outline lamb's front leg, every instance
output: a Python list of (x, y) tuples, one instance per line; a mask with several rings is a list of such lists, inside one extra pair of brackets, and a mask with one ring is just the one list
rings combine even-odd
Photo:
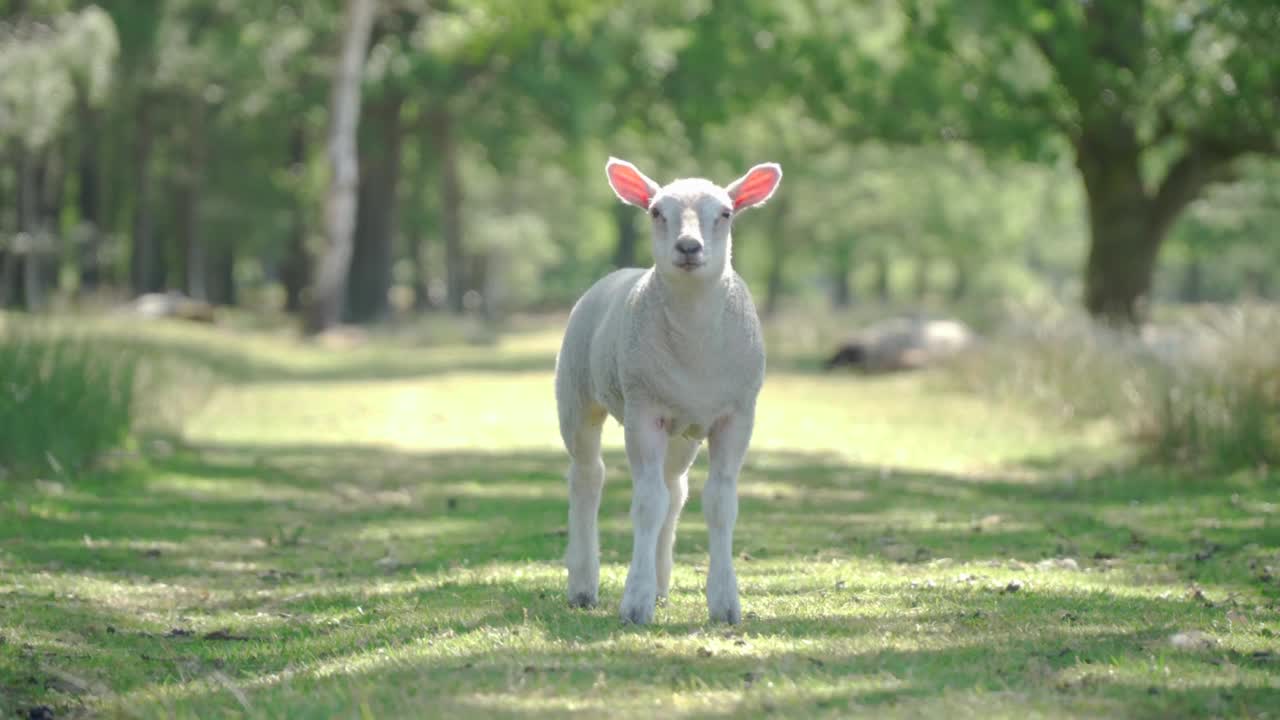
[(704, 513), (708, 529), (710, 558), (706, 590), (710, 619), (714, 622), (740, 623), (741, 612), (737, 581), (733, 563), (732, 541), (738, 510), (737, 480), (750, 440), (754, 419), (753, 408), (724, 417), (715, 424), (709, 436), (709, 477), (703, 493)]
[(669, 494), (664, 477), (664, 463), (668, 439), (665, 421), (659, 412), (628, 405), (624, 423), (626, 449), (633, 480), (633, 497), (631, 511), (633, 526), (633, 555), (625, 586), (620, 612), (624, 623), (647, 624), (653, 620), (657, 595), (656, 553), (658, 537), (669, 510)]

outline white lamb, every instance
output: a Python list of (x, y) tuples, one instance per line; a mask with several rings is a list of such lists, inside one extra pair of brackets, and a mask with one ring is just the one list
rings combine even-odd
[(688, 494), (687, 474), (705, 437), (710, 449), (710, 473), (703, 495), (710, 555), (706, 593), (711, 620), (737, 624), (742, 618), (732, 557), (732, 536), (738, 510), (737, 479), (751, 437), (757, 396), (763, 382), (765, 354), (759, 320), (744, 280), (731, 268), (731, 225), (738, 212), (766, 203), (783, 176), (778, 164), (760, 164), (724, 189), (705, 179), (680, 179), (662, 188), (628, 162), (610, 158), (605, 174), (620, 200), (647, 210), (652, 218), (654, 268), (618, 270), (594, 284), (573, 308), (556, 366), (556, 392), (561, 433), (570, 457), (569, 482), (568, 596), (571, 606), (588, 607), (597, 603), (599, 578), (598, 512), (605, 472), (599, 441), (607, 414), (623, 423), (626, 450), (633, 478), (633, 555), (620, 607), (623, 621), (642, 625), (653, 620), (656, 600), (669, 592), (677, 520)]

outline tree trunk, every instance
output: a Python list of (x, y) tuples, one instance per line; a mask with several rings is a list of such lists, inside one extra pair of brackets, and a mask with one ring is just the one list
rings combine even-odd
[(467, 278), (467, 288), (468, 292), (474, 291), (475, 295), (474, 309), (482, 317), (486, 319), (493, 319), (493, 305), (490, 298), (489, 275), (489, 256), (486, 252), (471, 255), (468, 259)]
[(1182, 301), (1188, 303), (1198, 303), (1204, 300), (1203, 282), (1204, 277), (1203, 268), (1203, 262), (1198, 252), (1192, 251), (1189, 255), (1184, 271), (1180, 295)]
[(1090, 314), (1097, 318), (1116, 324), (1131, 325), (1142, 321), (1146, 314), (1145, 302), (1149, 294), (1158, 250), (1162, 238), (1143, 229), (1137, 233), (1134, 221), (1112, 218), (1101, 222), (1091, 223), (1091, 244), (1086, 264), (1085, 279), (1085, 305)]
[(930, 287), (930, 272), (931, 264), (929, 256), (921, 255), (916, 258), (916, 262), (914, 274), (913, 291), (915, 299), (917, 302), (925, 300), (928, 295)]
[(17, 306), (19, 291), (20, 261), (18, 242), (23, 233), (27, 209), (28, 188), (26, 150), (19, 141), (14, 141), (12, 145), (13, 167), (13, 232), (8, 243), (0, 243), (0, 308)]
[(1192, 145), (1172, 165), (1153, 193), (1143, 185), (1140, 145), (1132, 128), (1106, 126), (1099, 128), (1086, 127), (1084, 136), (1076, 145), (1076, 161), (1085, 187), (1090, 229), (1090, 246), (1085, 269), (1085, 307), (1093, 317), (1115, 324), (1132, 326), (1144, 320), (1159, 248), (1179, 214), (1212, 182), (1220, 179), (1237, 153), (1214, 150), (1206, 146)]
[(954, 278), (952, 282), (949, 294), (951, 302), (958, 302), (964, 299), (968, 294), (970, 288), (973, 269), (967, 262), (957, 259), (954, 263)]
[(763, 313), (767, 316), (772, 316), (780, 305), (785, 276), (785, 265), (789, 254), (784, 230), (788, 203), (785, 197), (776, 201), (769, 234), (770, 261), (767, 275), (766, 294)]
[(1142, 319), (1144, 312), (1141, 304), (1149, 293), (1157, 251), (1163, 237), (1152, 232), (1149, 202), (1142, 180), (1136, 146), (1133, 141), (1119, 142), (1113, 139), (1104, 145), (1102, 140), (1087, 138), (1082, 144), (1076, 160), (1085, 186), (1090, 234), (1090, 242), (1085, 271), (1084, 306), (1093, 317), (1117, 324), (1135, 324)]
[(463, 298), (466, 290), (466, 259), (463, 246), (462, 205), (464, 200), (453, 120), (446, 109), (435, 109), (430, 115), (433, 143), (440, 169), (440, 182), (442, 195), (441, 224), (445, 247), (447, 306), (452, 313), (461, 314), (464, 310)]
[(617, 201), (614, 205), (614, 219), (617, 232), (617, 243), (614, 258), (614, 266), (620, 268), (635, 267), (637, 263), (637, 245), (639, 234), (635, 223), (636, 217), (635, 208)]
[(1271, 299), (1272, 293), (1272, 277), (1269, 271), (1261, 269), (1255, 269), (1249, 273), (1250, 286), (1254, 294), (1257, 299), (1266, 300)]
[(879, 302), (883, 304), (888, 303), (891, 299), (891, 271), (889, 254), (884, 250), (878, 250), (874, 257), (874, 266), (875, 270), (874, 281), (874, 291)]
[(780, 251), (779, 246), (783, 243), (771, 239), (770, 245), (771, 253), (771, 259), (767, 274), (766, 295), (763, 311), (764, 316), (773, 316), (779, 307), (783, 289), (784, 269), (786, 254), (785, 250)]
[(38, 214), (36, 220), (36, 253), (32, 255), (28, 271), (28, 298), (31, 309), (39, 309), (44, 306), (46, 291), (58, 291), (62, 259), (65, 255), (65, 243), (60, 224), (63, 213), (67, 173), (65, 159), (68, 154), (69, 143), (52, 144), (43, 151), (38, 178), (39, 196)]
[(163, 269), (154, 235), (151, 187), (151, 161), (154, 141), (152, 123), (153, 110), (149, 98), (139, 97), (136, 113), (135, 139), (133, 163), (134, 171), (134, 208), (132, 220), (132, 240), (130, 274), (131, 287), (135, 295), (163, 290)]
[[(206, 165), (204, 126), (205, 107), (202, 98), (192, 98), (190, 123), (187, 128), (187, 161), (180, 186), (180, 198), (177, 228), (182, 241), (185, 272), (183, 286), (187, 295), (195, 299), (204, 300), (208, 298), (206, 283), (208, 272), (204, 242), (201, 230), (200, 209)], [(230, 238), (224, 238), (222, 242), (230, 242)]]
[(290, 313), (299, 313), (303, 308), (303, 292), (310, 281), (311, 259), (307, 251), (306, 242), (308, 229), (307, 208), (301, 187), (301, 180), (306, 160), (306, 135), (304, 127), (300, 123), (291, 132), (288, 171), (292, 177), (293, 207), (292, 226), (289, 233), (286, 250), (280, 273), (280, 278), (285, 290), (285, 310)]
[(427, 261), (426, 234), (422, 232), (421, 224), (414, 222), (409, 229), (407, 238), (409, 252), (413, 265), (413, 289), (414, 295), (413, 306), (414, 310), (419, 312), (429, 310), (431, 306), (430, 290), (428, 278)]
[(16, 212), (16, 235), (6, 252), (0, 272), (0, 289), (4, 289), (0, 305), (26, 309), (30, 309), (33, 303), (30, 295), (36, 248), (36, 241), (39, 207), (39, 186), (36, 162), (30, 150), (18, 143), (15, 152), (16, 185), (15, 190)]
[(102, 212), (102, 194), (98, 135), (102, 131), (99, 113), (89, 106), (87, 99), (81, 94), (78, 101), (79, 125), (80, 129), (77, 168), (77, 206), (81, 231), (81, 243), (77, 259), (79, 278), (79, 293), (91, 292), (97, 289), (102, 282), (102, 230), (104, 226)]
[[(44, 278), (43, 267), (45, 263), (43, 248), (39, 242), (33, 242), (23, 260), (22, 266), (23, 272), (22, 280), (23, 286), (22, 301), (21, 305), (28, 311), (37, 311), (43, 307), (44, 295)], [(35, 240), (40, 237), (43, 233), (31, 237)]]
[(6, 305), (22, 309), (30, 307), (27, 295), (27, 273), (34, 247), (35, 224), (38, 211), (36, 174), (31, 151), (24, 147), (19, 147), (17, 158), (17, 238), (10, 248), (9, 262), (4, 274), (9, 291)]
[(398, 93), (392, 93), (367, 109), (365, 127), (369, 131), (361, 145), (368, 150), (362, 155), (353, 253), (348, 280), (346, 317), (350, 322), (369, 323), (383, 319), (389, 311), (388, 294), (391, 286), (394, 242), (397, 226), (397, 197), (401, 167), (402, 132), (401, 112), (404, 96)]
[(327, 245), (316, 270), (316, 282), (304, 329), (312, 335), (336, 325), (341, 317), (347, 273), (350, 265), (357, 199), (358, 172), (357, 136), (359, 123), (362, 74), (376, 7), (376, 0), (347, 0), (341, 55), (333, 79), (328, 150), (331, 167), (330, 185), (325, 210)]
[(850, 282), (850, 275), (852, 268), (852, 241), (838, 241), (835, 251), (832, 266), (832, 305), (837, 309), (847, 308), (852, 302), (852, 288)]
[(9, 248), (0, 249), (0, 308), (12, 307), (17, 305), (18, 280), (20, 268), (20, 260), (14, 249), (11, 245)]
[(207, 262), (209, 270), (207, 285), (207, 301), (215, 305), (226, 306), (235, 306), (238, 301), (238, 294), (235, 276), (235, 248), (233, 243), (224, 241), (215, 244), (208, 249), (210, 257)]

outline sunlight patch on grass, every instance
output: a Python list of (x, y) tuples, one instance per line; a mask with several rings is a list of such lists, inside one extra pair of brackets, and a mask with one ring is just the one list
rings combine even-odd
[[(321, 387), (297, 383), (260, 384), (223, 390), (188, 425), (188, 436), (194, 441), (263, 446), (273, 444), (373, 444), (391, 449), (433, 451), (485, 448), (560, 450), (550, 372), (464, 373), (410, 379), (330, 382)], [(1062, 446), (1063, 439), (1047, 433), (1026, 416), (976, 403), (971, 397), (932, 389), (920, 379), (865, 380), (845, 379), (834, 381), (803, 375), (778, 374), (769, 378), (761, 398), (750, 460), (767, 452), (800, 449), (811, 455), (827, 454), (833, 465), (846, 461), (901, 469), (974, 473), (1010, 464), (1030, 454), (1049, 453)], [(622, 448), (622, 428), (612, 420), (606, 423), (603, 440), (606, 449)], [(939, 414), (950, 417), (947, 425), (931, 422)]]
[(798, 488), (791, 484), (778, 481), (771, 482), (767, 481), (754, 480), (748, 484), (740, 485), (739, 494), (742, 499), (747, 497), (765, 500), (801, 500), (816, 504), (827, 502), (846, 503), (855, 503), (864, 501), (869, 497), (866, 490), (833, 488)]
[(422, 494), (432, 497), (461, 497), (491, 499), (504, 499), (518, 502), (523, 500), (546, 499), (564, 500), (567, 495), (567, 488), (560, 483), (558, 476), (554, 485), (543, 482), (506, 482), (496, 481), (432, 484), (422, 490)]
[[(365, 525), (354, 534), (354, 539), (364, 541), (418, 540), (428, 538), (435, 538), (451, 535), (459, 535), (481, 531), (486, 525), (480, 521), (456, 519), (433, 518), (420, 520), (404, 520), (393, 523), (385, 522), (374, 525)], [(487, 527), (493, 528), (492, 521)]]
[(285, 502), (311, 504), (317, 500), (318, 493), (265, 479), (253, 480), (238, 478), (205, 478), (188, 474), (165, 474), (156, 476), (148, 481), (148, 486), (153, 489), (170, 493), (196, 502), (227, 499), (242, 500), (247, 498), (263, 502)]

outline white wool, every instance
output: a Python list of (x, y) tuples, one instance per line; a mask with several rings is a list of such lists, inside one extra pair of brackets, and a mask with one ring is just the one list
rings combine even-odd
[(604, 468), (600, 460), (599, 432), (607, 414), (624, 424), (633, 479), (634, 554), (621, 609), (624, 620), (641, 623), (652, 620), (654, 601), (668, 592), (676, 521), (687, 495), (687, 471), (705, 438), (711, 439), (711, 473), (704, 495), (712, 552), (707, 592), (712, 619), (738, 623), (741, 617), (730, 546), (737, 510), (736, 479), (750, 436), (757, 396), (764, 380), (765, 354), (760, 324), (746, 284), (731, 267), (731, 225), (738, 212), (766, 201), (782, 175), (776, 165), (760, 165), (726, 189), (702, 179), (679, 180), (660, 188), (628, 163), (611, 160), (607, 171), (619, 197), (652, 213), (654, 268), (623, 269), (606, 276), (589, 289), (573, 308), (556, 365), (556, 392), (561, 432), (572, 460), (570, 470), (569, 594), (574, 605), (594, 605), (598, 592), (598, 545), (596, 521)]

